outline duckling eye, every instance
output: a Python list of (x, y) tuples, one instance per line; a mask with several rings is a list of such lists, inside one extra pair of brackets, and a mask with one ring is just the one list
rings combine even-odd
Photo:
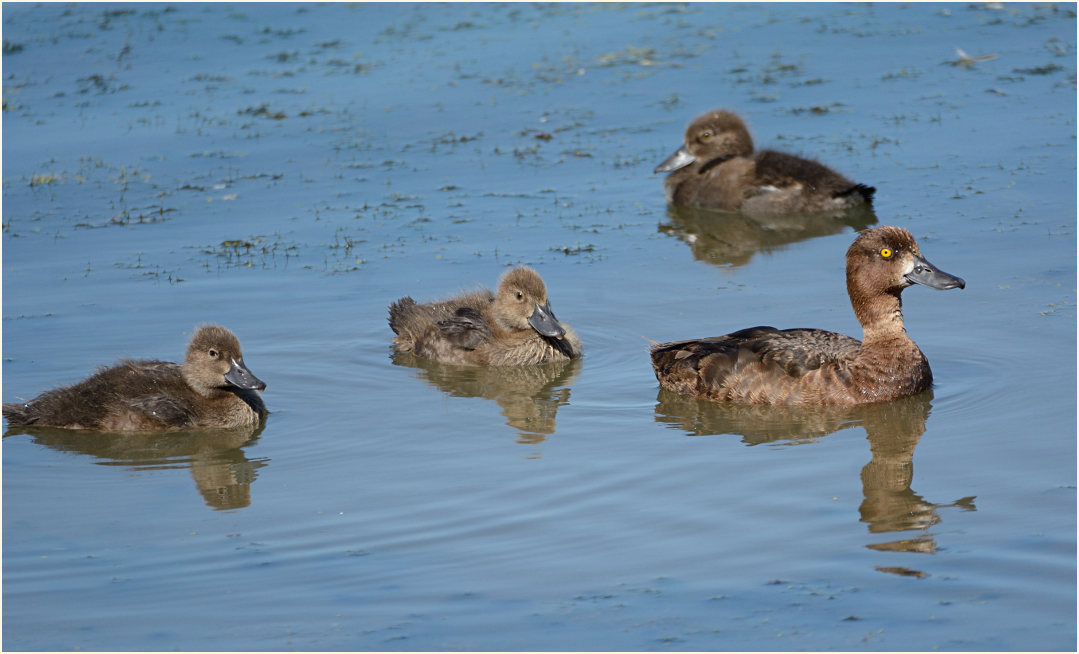
[(880, 255), (885, 258), (889, 258), (892, 256), (893, 252), (890, 248), (885, 247), (880, 250)]
[(208, 355), (212, 358), (218, 358), (219, 354), (217, 350), (212, 348), (208, 351)]
[(523, 292), (518, 290), (517, 292), (516, 290), (515, 296), (518, 301), (522, 301), (524, 299), (524, 295)]
[(713, 135), (713, 131), (709, 129), (706, 129), (700, 133), (700, 138), (703, 139), (707, 139), (712, 137)]

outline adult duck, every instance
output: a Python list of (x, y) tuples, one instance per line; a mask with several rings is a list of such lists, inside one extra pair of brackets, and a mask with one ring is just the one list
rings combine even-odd
[(717, 337), (658, 344), (650, 349), (655, 375), (663, 387), (679, 393), (722, 402), (769, 405), (848, 406), (893, 400), (929, 389), (934, 378), (927, 359), (906, 332), (901, 311), (901, 292), (915, 283), (937, 289), (965, 288), (963, 279), (941, 271), (926, 260), (910, 232), (900, 227), (882, 226), (861, 232), (846, 254), (846, 276), (849, 298), (864, 332), (863, 340), (820, 329), (777, 329), (769, 326), (753, 327)]

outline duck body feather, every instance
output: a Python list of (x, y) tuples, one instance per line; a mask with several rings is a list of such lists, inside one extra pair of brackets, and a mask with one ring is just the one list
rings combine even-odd
[(256, 425), (266, 410), (261, 397), (254, 391), (237, 389), (233, 391), (223, 390), (208, 397), (199, 394), (185, 382), (180, 364), (155, 360), (126, 360), (115, 366), (103, 368), (79, 383), (46, 391), (30, 402), (19, 404), (3, 404), (3, 415), (13, 424), (24, 426), (31, 425), (102, 431), (154, 431), (236, 427)]
[(238, 340), (224, 327), (209, 325), (199, 328), (190, 343), (184, 364), (144, 359), (127, 359), (114, 366), (101, 368), (89, 377), (75, 384), (50, 390), (27, 402), (3, 404), (3, 415), (11, 425), (122, 432), (131, 431), (163, 431), (226, 428), (257, 425), (267, 411), (258, 391), (266, 385), (252, 375), (244, 363)]
[(390, 328), (395, 332), (394, 345), (398, 350), (445, 363), (488, 366), (537, 365), (579, 358), (581, 354), (580, 340), (570, 327), (554, 318), (542, 282), (534, 271), (522, 267), (509, 272), (503, 277), (497, 294), (487, 289), (464, 294), (449, 300), (421, 304), (407, 296), (391, 304), (389, 311)]
[[(682, 394), (695, 395), (715, 401), (741, 404), (782, 405), (844, 406), (891, 400), (925, 390), (932, 385), (932, 374), (925, 356), (914, 344), (895, 343), (900, 347), (871, 347), (863, 350), (862, 342), (849, 336), (818, 329), (779, 329), (761, 325), (716, 337), (663, 344), (652, 349), (652, 360), (655, 373), (663, 387)], [(888, 352), (883, 360), (876, 355), (883, 350)]]

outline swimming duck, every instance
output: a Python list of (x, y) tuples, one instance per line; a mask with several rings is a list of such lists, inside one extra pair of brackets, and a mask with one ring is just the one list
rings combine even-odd
[(545, 285), (537, 272), (523, 266), (508, 271), (501, 277), (497, 293), (484, 289), (444, 301), (418, 305), (411, 297), (401, 298), (389, 307), (389, 324), (396, 335), (394, 343), (398, 350), (446, 363), (495, 366), (532, 365), (579, 358), (581, 354), (580, 340), (570, 328), (556, 319), (550, 306)]
[(657, 379), (663, 387), (676, 392), (722, 402), (769, 405), (846, 406), (893, 400), (929, 389), (933, 379), (928, 360), (906, 333), (901, 312), (901, 291), (916, 283), (936, 289), (965, 288), (964, 280), (939, 270), (925, 259), (911, 233), (900, 227), (882, 226), (861, 232), (846, 254), (846, 276), (849, 297), (855, 313), (864, 330), (864, 341), (820, 329), (776, 329), (768, 326), (754, 327), (717, 337), (658, 344), (651, 347), (651, 359)]
[(781, 213), (835, 211), (871, 204), (875, 188), (854, 182), (818, 162), (771, 150), (755, 152), (752, 139), (742, 119), (731, 111), (716, 110), (698, 117), (687, 128), (682, 146), (655, 168), (655, 173), (669, 173), (664, 182), (668, 202), (680, 206), (694, 206), (725, 210), (739, 210), (746, 213)]
[(101, 369), (90, 377), (76, 384), (47, 391), (27, 403), (3, 403), (2, 412), (11, 425), (33, 425), (104, 431), (159, 431), (238, 427), (257, 424), (267, 410), (258, 392), (267, 387), (245, 366), (239, 342), (232, 332), (221, 326), (207, 325), (199, 327), (190, 342), (183, 364), (152, 360), (125, 360), (115, 366)]

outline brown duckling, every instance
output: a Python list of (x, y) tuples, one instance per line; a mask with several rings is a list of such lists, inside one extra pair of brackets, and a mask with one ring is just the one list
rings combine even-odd
[(722, 402), (771, 405), (846, 406), (892, 400), (927, 390), (934, 380), (927, 359), (906, 333), (901, 312), (901, 291), (914, 283), (937, 289), (965, 288), (964, 280), (937, 269), (924, 258), (911, 232), (899, 227), (881, 226), (861, 232), (846, 254), (846, 275), (849, 298), (864, 332), (864, 341), (820, 329), (777, 329), (765, 326), (746, 329), (722, 336), (653, 345), (650, 352), (655, 374), (663, 387), (676, 392)]
[(190, 342), (183, 364), (152, 360), (125, 360), (115, 366), (104, 368), (77, 384), (48, 391), (25, 403), (4, 403), (2, 413), (11, 425), (32, 425), (104, 431), (159, 431), (238, 427), (257, 424), (267, 410), (258, 392), (266, 388), (265, 384), (253, 375), (244, 364), (240, 343), (232, 332), (220, 326), (207, 325), (199, 327)]
[(742, 119), (731, 111), (716, 110), (698, 117), (687, 128), (682, 146), (655, 168), (655, 173), (669, 173), (664, 182), (668, 203), (680, 206), (693, 206), (750, 213), (783, 213), (837, 211), (871, 204), (875, 188), (854, 182), (818, 162), (771, 150), (755, 152), (752, 139)]
[(550, 306), (545, 285), (538, 273), (524, 266), (507, 271), (502, 277), (496, 294), (484, 289), (445, 301), (419, 304), (410, 297), (401, 298), (389, 307), (389, 325), (396, 335), (394, 343), (398, 350), (445, 363), (494, 366), (533, 365), (575, 359), (581, 356), (581, 341), (570, 328), (556, 319)]

